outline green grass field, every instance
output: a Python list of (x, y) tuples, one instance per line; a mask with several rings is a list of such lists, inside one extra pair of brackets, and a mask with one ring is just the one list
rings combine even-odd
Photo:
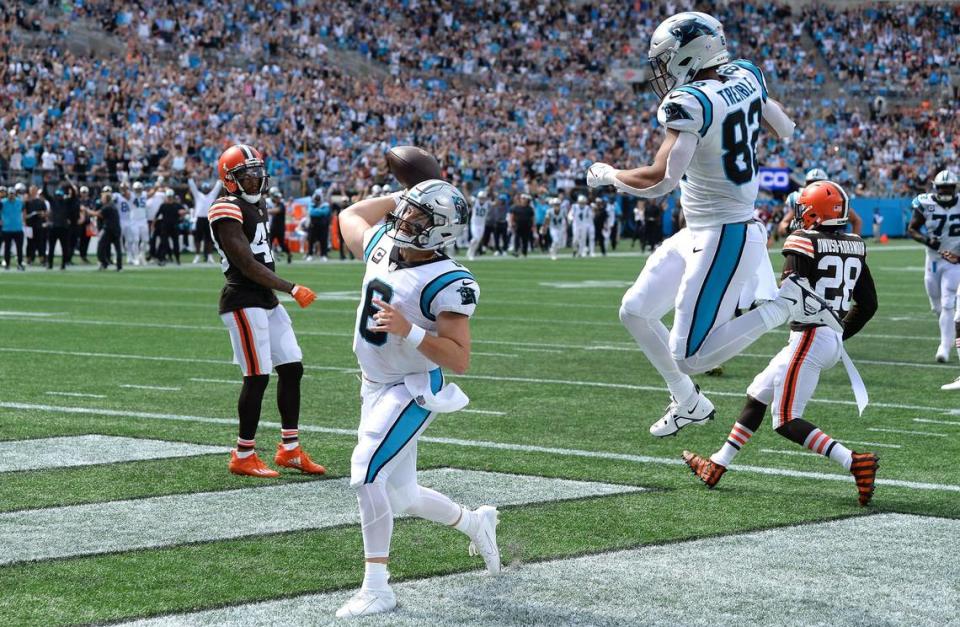
[[(639, 255), (588, 259), (482, 259), (469, 264), (483, 290), (473, 326), (474, 356), (469, 374), (454, 378), (471, 398), (470, 410), (437, 418), (420, 447), (420, 469), (445, 467), (640, 486), (649, 491), (503, 507), (499, 532), (505, 564), (517, 564), (879, 513), (902, 513), (960, 519), (960, 472), (952, 462), (960, 458), (960, 394), (939, 391), (960, 373), (957, 363), (934, 364), (937, 326), (922, 288), (922, 248), (898, 243), (889, 249), (875, 247), (868, 258), (881, 295), (878, 315), (847, 347), (868, 386), (872, 405), (858, 418), (845, 372), (840, 366), (825, 374), (805, 417), (855, 450), (873, 450), (881, 456), (880, 484), (871, 507), (858, 508), (854, 484), (835, 480), (844, 470), (774, 434), (766, 422), (715, 491), (707, 491), (678, 461), (683, 448), (709, 454), (722, 444), (742, 405), (744, 389), (786, 340), (786, 332), (772, 332), (726, 365), (723, 377), (697, 377), (718, 408), (717, 420), (702, 428), (687, 428), (676, 437), (656, 441), (646, 430), (669, 402), (661, 381), (617, 320), (620, 297), (643, 265)], [(222, 277), (216, 265), (100, 273), (87, 271), (3, 273), (0, 284), (0, 442), (97, 434), (231, 447), (237, 435), (233, 422), (240, 375), (215, 308)], [(336, 590), (346, 596), (362, 579), (360, 526), (354, 523), (105, 553), (3, 563), (0, 567), (0, 625), (47, 625), (115, 621)], [(334, 263), (278, 267), (281, 275), (321, 292), (321, 299), (306, 311), (286, 302), (306, 358), (302, 418), (304, 446), (330, 473), (315, 485), (347, 476), (359, 411), (358, 385), (351, 343), (362, 265)], [(229, 475), (225, 453), (0, 473), (0, 512), (24, 514), (45, 508), (261, 487), (265, 481)], [(458, 533), (406, 518), (396, 523), (391, 570), (394, 582), (479, 569)], [(270, 452), (279, 436), (271, 383), (257, 441)], [(263, 517), (313, 518), (292, 501), (263, 510)], [(6, 547), (30, 530), (0, 521)], [(279, 483), (311, 481), (285, 473)]]

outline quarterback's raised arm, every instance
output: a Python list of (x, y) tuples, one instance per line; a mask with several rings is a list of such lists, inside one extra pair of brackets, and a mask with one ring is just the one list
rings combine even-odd
[(618, 170), (605, 163), (595, 163), (588, 169), (587, 182), (590, 187), (597, 187), (611, 185), (624, 192), (636, 196), (648, 198), (656, 198), (667, 194), (676, 188), (692, 159), (699, 140), (696, 134), (667, 128), (666, 138), (658, 150), (653, 164), (629, 170)]
[(343, 241), (352, 253), (362, 259), (364, 248), (363, 241), (364, 234), (373, 226), (385, 218), (397, 205), (394, 196), (368, 198), (353, 204), (339, 214), (339, 224)]

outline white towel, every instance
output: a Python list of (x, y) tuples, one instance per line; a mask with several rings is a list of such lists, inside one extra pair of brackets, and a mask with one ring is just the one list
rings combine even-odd
[(864, 383), (856, 367), (843, 346), (841, 344), (841, 357), (851, 383), (859, 412), (861, 416), (868, 403), (868, 394)]
[(470, 400), (463, 391), (455, 383), (448, 383), (442, 387), (440, 391), (434, 394), (430, 384), (430, 373), (421, 373), (405, 376), (404, 383), (418, 405), (432, 412), (441, 413), (448, 413), (457, 411), (467, 406)]

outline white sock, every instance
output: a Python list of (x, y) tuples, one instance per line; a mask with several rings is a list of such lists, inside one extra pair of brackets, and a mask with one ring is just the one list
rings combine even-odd
[(830, 459), (842, 465), (845, 470), (849, 471), (852, 465), (852, 451), (835, 440), (829, 455)]
[(254, 455), (255, 451), (254, 449), (243, 451), (237, 451), (236, 454), (237, 458), (244, 459)]
[(292, 441), (294, 442), (283, 443), (282, 445), (284, 449), (288, 451), (296, 449), (299, 445), (299, 441)]
[(378, 591), (388, 590), (389, 571), (386, 563), (369, 562), (365, 562), (365, 571), (362, 585), (362, 589)]
[(418, 486), (419, 496), (404, 510), (409, 514), (444, 525), (452, 525), (461, 515), (463, 508), (444, 495), (431, 489)]
[(680, 371), (672, 355), (669, 344), (669, 332), (664, 324), (659, 320), (654, 320), (634, 315), (621, 308), (620, 313), (620, 320), (634, 339), (647, 358), (662, 376), (675, 400), (682, 405), (687, 405), (696, 395), (696, 388), (691, 378), (687, 375)]
[(455, 529), (469, 536), (475, 535), (478, 524), (477, 518), (474, 512), (460, 505), (461, 513), (460, 519), (454, 526)]
[(955, 309), (942, 308), (939, 315), (940, 336), (941, 340), (940, 346), (941, 352), (948, 355), (950, 347), (955, 344), (955, 330), (954, 317)]

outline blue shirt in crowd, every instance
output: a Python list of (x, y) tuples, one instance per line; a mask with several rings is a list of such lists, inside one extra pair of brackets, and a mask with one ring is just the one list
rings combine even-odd
[(23, 200), (20, 198), (4, 198), (2, 201), (2, 232), (18, 232), (23, 231)]

